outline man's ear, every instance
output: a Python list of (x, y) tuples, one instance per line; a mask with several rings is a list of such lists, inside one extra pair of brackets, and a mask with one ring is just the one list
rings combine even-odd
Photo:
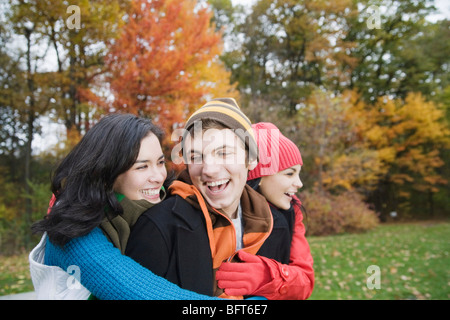
[(253, 159), (252, 161), (251, 159), (248, 165), (248, 170), (250, 171), (254, 169), (255, 169), (256, 165), (257, 167), (258, 161), (257, 159)]

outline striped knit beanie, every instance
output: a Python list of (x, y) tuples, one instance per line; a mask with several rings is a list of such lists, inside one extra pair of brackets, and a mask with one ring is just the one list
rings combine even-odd
[(220, 123), (225, 127), (231, 129), (244, 143), (249, 153), (249, 160), (257, 159), (258, 154), (256, 142), (251, 123), (247, 116), (242, 112), (237, 103), (233, 98), (217, 98), (208, 102), (191, 115), (185, 126), (185, 131), (183, 137), (183, 141), (194, 124), (209, 119), (214, 120)]
[(297, 146), (290, 140), (284, 136), (276, 126), (271, 123), (261, 122), (256, 124), (252, 125), (256, 138), (259, 150), (259, 162), (255, 169), (249, 171), (248, 180), (256, 179), (265, 176), (269, 176), (298, 164), (303, 165), (301, 154)]

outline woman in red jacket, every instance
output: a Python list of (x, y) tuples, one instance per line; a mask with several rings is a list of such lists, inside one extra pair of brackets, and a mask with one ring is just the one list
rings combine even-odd
[(257, 140), (259, 151), (259, 162), (257, 167), (249, 172), (248, 183), (266, 197), (274, 216), (284, 218), (289, 227), (291, 240), (289, 255), (289, 264), (284, 264), (262, 256), (249, 254), (242, 251), (238, 253), (241, 263), (224, 262), (216, 273), (219, 287), (225, 289), (225, 293), (229, 295), (262, 296), (270, 300), (307, 299), (312, 293), (314, 282), (313, 260), (310, 251), (309, 245), (305, 237), (305, 228), (303, 223), (302, 206), (300, 200), (294, 195), (302, 186), (299, 175), (303, 163), (299, 149), (292, 141), (282, 135), (278, 128), (270, 123), (257, 123), (252, 126)]

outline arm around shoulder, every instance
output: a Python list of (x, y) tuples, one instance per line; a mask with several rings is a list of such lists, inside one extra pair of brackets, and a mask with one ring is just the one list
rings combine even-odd
[(133, 228), (128, 241), (125, 254), (130, 257), (141, 265), (158, 275), (164, 277), (168, 268), (169, 258), (169, 251), (167, 241), (162, 230), (144, 213), (137, 221)]
[(71, 265), (75, 265), (80, 268), (81, 276), (81, 283), (99, 299), (112, 300), (200, 300), (213, 298), (182, 289), (163, 278), (156, 275), (129, 257), (122, 255), (119, 250), (113, 246), (98, 227), (86, 235), (72, 240), (62, 248), (54, 245), (49, 240), (46, 252), (46, 264), (58, 266), (65, 270)]

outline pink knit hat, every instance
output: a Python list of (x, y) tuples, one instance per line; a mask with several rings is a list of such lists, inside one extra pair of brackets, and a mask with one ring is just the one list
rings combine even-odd
[(248, 175), (248, 180), (251, 180), (265, 176), (269, 176), (298, 164), (303, 165), (302, 157), (298, 148), (293, 142), (284, 136), (274, 124), (265, 122), (262, 122), (251, 125), (254, 132), (259, 150), (259, 162), (255, 169), (251, 170)]

